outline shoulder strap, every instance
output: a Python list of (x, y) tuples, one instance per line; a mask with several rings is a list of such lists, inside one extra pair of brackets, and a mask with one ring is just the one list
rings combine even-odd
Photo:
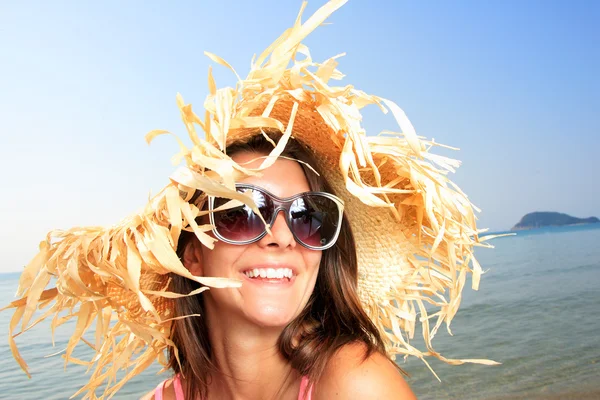
[(310, 400), (312, 399), (312, 395), (313, 387), (311, 386), (306, 395), (305, 397), (305, 391), (309, 383), (308, 377), (306, 376), (302, 376), (301, 381), (299, 393), (298, 400)]
[(157, 400), (163, 400), (163, 396), (164, 386), (166, 382), (166, 380), (164, 380), (160, 383), (159, 383), (155, 390), (154, 395), (154, 399)]
[[(175, 394), (175, 400), (184, 400), (184, 394), (180, 378), (178, 373), (173, 379), (173, 386)], [(167, 381), (168, 380), (163, 380), (156, 388), (154, 394), (154, 400), (163, 400), (164, 392), (164, 387)]]
[(177, 374), (174, 378), (173, 383), (175, 394), (175, 396), (176, 400), (185, 400), (184, 398), (184, 394), (179, 374)]

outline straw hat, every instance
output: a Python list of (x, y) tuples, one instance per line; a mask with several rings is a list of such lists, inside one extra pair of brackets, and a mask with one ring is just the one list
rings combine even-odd
[[(156, 361), (166, 363), (165, 350), (171, 345), (170, 332), (174, 316), (174, 298), (183, 295), (169, 292), (169, 273), (176, 273), (203, 284), (195, 293), (211, 288), (238, 287), (242, 282), (233, 279), (192, 276), (176, 255), (176, 244), (182, 229), (192, 230), (206, 247), (213, 248), (215, 239), (207, 234), (211, 226), (198, 226), (195, 221), (201, 211), (188, 201), (197, 189), (206, 194), (235, 199), (255, 207), (251, 200), (235, 191), (235, 182), (272, 165), (292, 136), (315, 154), (316, 168), (332, 184), (335, 194), (342, 198), (357, 244), (359, 296), (366, 311), (381, 332), (390, 355), (434, 356), (455, 365), (465, 362), (494, 363), (486, 360), (447, 360), (431, 348), (431, 339), (444, 321), (448, 327), (458, 308), (467, 275), (472, 274), (472, 289), (477, 289), (482, 271), (474, 256), (474, 246), (485, 245), (475, 224), (474, 207), (463, 192), (448, 179), (447, 173), (457, 167), (459, 162), (429, 152), (437, 144), (419, 137), (402, 110), (392, 101), (368, 94), (349, 85), (336, 87), (332, 82), (342, 80), (335, 56), (320, 63), (313, 61), (302, 40), (346, 1), (330, 1), (302, 24), (300, 20), (304, 4), (293, 26), (256, 58), (246, 79), (239, 78), (236, 87), (218, 89), (209, 70), (209, 93), (204, 104), (205, 112), (199, 115), (178, 95), (176, 100), (193, 146), (183, 145), (174, 160), (186, 163), (171, 176), (170, 183), (141, 210), (111, 227), (79, 227), (64, 231), (51, 231), (40, 245), (39, 252), (21, 274), (18, 293), (22, 297), (5, 308), (16, 308), (10, 324), (11, 352), (26, 373), (28, 368), (18, 351), (12, 335), (19, 324), (22, 332), (51, 315), (53, 328), (72, 318), (78, 319), (64, 355), (67, 360), (88, 365), (93, 370), (89, 383), (80, 390), (95, 399), (94, 389), (107, 383), (104, 395), (112, 396), (124, 383)], [(283, 134), (259, 169), (251, 170), (234, 162), (223, 150), (231, 143), (245, 140), (261, 129), (278, 130)], [(361, 109), (368, 104), (393, 113), (401, 132), (386, 131), (377, 136), (367, 136), (361, 125)], [(91, 361), (77, 360), (70, 356), (76, 344), (82, 340), (97, 352)], [(422, 324), (427, 351), (420, 351), (410, 343), (417, 323)], [(96, 335), (93, 341), (82, 336), (95, 323)], [(38, 320), (31, 324), (35, 310), (50, 307)], [(231, 68), (223, 59), (205, 52), (214, 62)], [(147, 135), (147, 142), (166, 132), (154, 130)], [(116, 371), (128, 369), (126, 375), (117, 383)], [(200, 129), (206, 134), (204, 139), (197, 134)], [(45, 289), (52, 280), (54, 288)]]

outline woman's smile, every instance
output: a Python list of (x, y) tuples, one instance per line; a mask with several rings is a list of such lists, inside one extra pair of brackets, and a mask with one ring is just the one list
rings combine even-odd
[(243, 277), (244, 284), (262, 285), (277, 286), (275, 287), (285, 288), (289, 287), (294, 283), (296, 278), (291, 269), (287, 268), (276, 269), (270, 268), (255, 268), (255, 269), (243, 272), (244, 278)]

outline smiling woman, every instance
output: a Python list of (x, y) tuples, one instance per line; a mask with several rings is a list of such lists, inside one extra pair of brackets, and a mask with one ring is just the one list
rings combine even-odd
[[(19, 293), (23, 297), (8, 306), (16, 309), (10, 325), (12, 354), (26, 372), (27, 366), (16, 348), (13, 332), (19, 324), (22, 331), (28, 330), (35, 310), (51, 305), (39, 321), (54, 314), (53, 327), (75, 317), (78, 321), (64, 355), (66, 360), (87, 364), (93, 370), (89, 382), (78, 393), (87, 392), (85, 398), (96, 398), (96, 388), (104, 386), (102, 398), (113, 396), (127, 381), (157, 361), (174, 373), (144, 398), (167, 399), (408, 399), (415, 398), (394, 361), (394, 356), (434, 356), (453, 364), (468, 362), (493, 363), (485, 360), (449, 360), (433, 350), (430, 339), (444, 322), (449, 324), (458, 309), (467, 274), (473, 273), (473, 287), (477, 287), (481, 270), (473, 254), (474, 246), (482, 244), (469, 200), (446, 176), (458, 162), (429, 153), (435, 144), (420, 138), (400, 108), (390, 101), (347, 86), (330, 86), (330, 81), (343, 79), (335, 57), (315, 63), (302, 40), (346, 1), (337, 0), (329, 2), (302, 24), (300, 14), (292, 27), (253, 61), (250, 73), (233, 88), (217, 88), (211, 73), (203, 121), (179, 95), (177, 101), (193, 147), (180, 143), (181, 152), (173, 159), (185, 162), (171, 177), (170, 183), (139, 212), (108, 228), (83, 227), (51, 232), (21, 276)], [(367, 136), (361, 125), (361, 109), (369, 104), (390, 109), (403, 132), (386, 132), (389, 136)], [(73, 348), (82, 340), (96, 352), (90, 362), (72, 359)], [(418, 312), (427, 351), (423, 352), (412, 344)], [(168, 132), (158, 129), (147, 134), (148, 141)], [(83, 337), (95, 320), (95, 339)], [(231, 69), (223, 59), (207, 53), (212, 60)], [(56, 277), (56, 287), (44, 290), (52, 277)], [(127, 372), (118, 382), (117, 371)], [(196, 131), (204, 130), (204, 140)]]
[[(322, 377), (328, 361), (343, 354), (345, 345), (362, 344), (367, 360), (375, 351), (385, 355), (385, 347), (378, 331), (361, 307), (357, 292), (357, 267), (355, 243), (349, 223), (342, 218), (341, 199), (324, 208), (336, 233), (325, 235), (334, 238), (329, 249), (316, 251), (297, 239), (293, 214), (285, 209), (276, 215), (266, 206), (270, 199), (259, 204), (263, 219), (274, 222), (268, 235), (261, 221), (253, 242), (237, 237), (243, 244), (217, 242), (212, 251), (205, 251), (193, 232), (183, 232), (178, 243), (178, 254), (193, 275), (238, 278), (245, 283), (239, 288), (212, 290), (202, 295), (177, 299), (175, 308), (178, 315), (200, 314), (205, 317), (175, 321), (173, 341), (180, 350), (178, 361), (174, 351), (170, 351), (170, 366), (179, 377), (188, 399), (198, 392), (204, 399), (210, 393), (221, 393), (224, 398), (235, 398), (235, 393), (246, 393), (249, 398), (294, 398), (298, 393), (303, 377), (314, 382), (323, 382)], [(293, 198), (333, 192), (328, 182), (308, 166), (316, 163), (300, 143), (290, 139), (281, 157), (259, 177), (246, 178), (240, 181), (265, 188), (282, 197)], [(256, 167), (273, 148), (272, 143), (259, 133), (246, 143), (229, 146), (227, 152), (233, 160), (250, 168)], [(235, 218), (237, 223), (232, 230), (239, 234), (251, 219), (259, 220), (247, 206), (242, 214), (238, 209), (221, 211), (217, 218)], [(188, 293), (200, 288), (199, 284), (173, 273), (173, 292)], [(198, 192), (192, 199), (202, 210), (207, 198)], [(389, 361), (378, 368), (396, 370), (396, 365)], [(325, 386), (321, 391), (323, 395), (330, 392)], [(174, 394), (174, 386), (164, 392)], [(306, 224), (315, 211), (311, 209)], [(234, 349), (236, 354), (227, 354)]]

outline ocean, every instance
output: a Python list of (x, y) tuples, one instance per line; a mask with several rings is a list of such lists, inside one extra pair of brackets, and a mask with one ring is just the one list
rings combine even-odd
[[(434, 348), (445, 356), (453, 358), (483, 358), (501, 362), (498, 366), (468, 364), (452, 367), (434, 359), (427, 359), (442, 381), (436, 379), (420, 359), (398, 360), (400, 366), (411, 375), (407, 379), (419, 399), (600, 399), (600, 224), (521, 231), (515, 236), (492, 240), (495, 249), (477, 249), (476, 255), (485, 271), (478, 291), (470, 290), (470, 283), (465, 289), (461, 307), (451, 325), (453, 337), (441, 328), (433, 342)], [(0, 399), (67, 399), (86, 382), (85, 367), (69, 364), (65, 370), (61, 356), (44, 357), (64, 349), (73, 324), (67, 324), (56, 332), (56, 346), (52, 347), (47, 323), (40, 325), (16, 339), (22, 355), (30, 367), (33, 379), (28, 379), (13, 359), (6, 338), (0, 342)], [(156, 374), (160, 367), (154, 366), (127, 384), (114, 398), (121, 399), (136, 399), (157, 385), (166, 376)], [(18, 274), (2, 274), (0, 278), (0, 306), (13, 301), (18, 281)], [(0, 312), (0, 334), (7, 334), (11, 312)], [(75, 356), (90, 357), (83, 345)], [(420, 348), (421, 338), (415, 337), (413, 342)]]

